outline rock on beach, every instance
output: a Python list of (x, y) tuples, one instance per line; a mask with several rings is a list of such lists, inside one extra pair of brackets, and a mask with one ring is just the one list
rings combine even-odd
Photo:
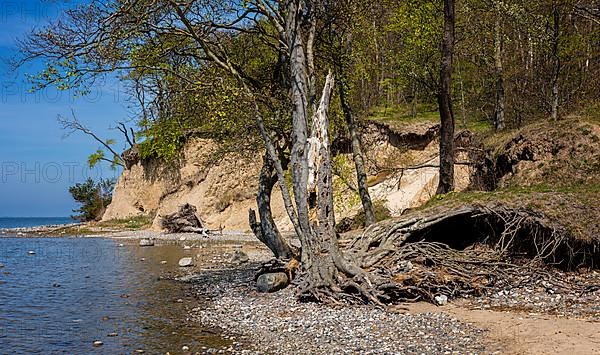
[(181, 259), (180, 259), (178, 263), (179, 266), (182, 267), (189, 267), (194, 265), (193, 260), (191, 257), (185, 257)]

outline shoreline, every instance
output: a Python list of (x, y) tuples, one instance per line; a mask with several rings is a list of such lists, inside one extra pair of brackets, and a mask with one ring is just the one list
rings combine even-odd
[[(594, 330), (600, 326), (600, 290), (581, 298), (561, 292), (549, 293), (545, 289), (525, 286), (508, 292), (452, 301), (440, 307), (426, 303), (415, 303), (390, 307), (384, 310), (363, 306), (330, 307), (326, 305), (298, 302), (292, 287), (270, 294), (259, 294), (254, 283), (255, 270), (263, 263), (271, 260), (271, 254), (252, 234), (233, 232), (204, 236), (190, 233), (172, 234), (146, 230), (130, 231), (111, 231), (90, 235), (65, 235), (43, 236), (44, 231), (57, 226), (22, 229), (19, 238), (106, 238), (133, 242), (149, 238), (154, 240), (157, 246), (166, 245), (190, 246), (189, 255), (194, 257), (195, 266), (187, 268), (180, 268), (163, 277), (177, 281), (190, 290), (196, 300), (187, 312), (189, 320), (218, 330), (227, 341), (221, 348), (203, 348), (200, 353), (290, 353), (298, 351), (305, 353), (466, 353), (561, 353), (600, 352), (600, 334)], [(250, 259), (245, 263), (234, 262), (232, 258), (235, 250), (242, 250)], [(600, 280), (600, 273), (591, 271), (594, 280)], [(580, 308), (590, 304), (591, 308), (580, 314)], [(538, 308), (524, 309), (523, 305), (534, 305)], [(4, 232), (0, 237), (12, 237)]]
[(207, 241), (211, 240), (220, 241), (230, 241), (235, 242), (254, 241), (258, 242), (253, 234), (241, 231), (224, 231), (220, 233), (208, 233), (206, 237), (197, 233), (170, 233), (148, 229), (130, 230), (126, 230), (115, 228), (97, 229), (90, 233), (83, 232), (78, 234), (75, 229), (80, 229), (87, 228), (89, 224), (83, 223), (74, 223), (72, 224), (49, 225), (30, 227), (4, 228), (0, 228), (0, 238), (103, 238), (127, 240), (131, 240), (152, 239), (156, 241), (165, 241), (169, 242), (186, 240), (191, 241)]

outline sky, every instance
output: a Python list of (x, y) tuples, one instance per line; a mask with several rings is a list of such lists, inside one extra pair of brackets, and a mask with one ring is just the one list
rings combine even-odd
[(68, 93), (51, 88), (32, 94), (24, 74), (31, 74), (40, 69), (43, 63), (35, 63), (14, 73), (6, 61), (16, 54), (16, 38), (21, 38), (33, 28), (43, 26), (63, 11), (75, 5), (74, 1), (60, 0), (0, 0), (0, 78), (1, 84), (0, 101), (0, 217), (56, 217), (69, 216), (77, 206), (68, 192), (68, 187), (91, 177), (96, 179), (118, 177), (118, 171), (113, 171), (106, 165), (91, 170), (87, 166), (87, 156), (99, 148), (99, 144), (83, 134), (75, 133), (67, 137), (57, 121), (58, 115), (70, 116), (72, 109), (80, 121), (93, 129), (102, 137), (118, 139), (118, 149), (124, 148), (119, 132), (113, 129), (116, 121), (131, 120), (131, 113), (127, 108), (126, 96), (115, 79), (110, 79), (105, 83), (96, 85), (89, 96), (75, 99)]

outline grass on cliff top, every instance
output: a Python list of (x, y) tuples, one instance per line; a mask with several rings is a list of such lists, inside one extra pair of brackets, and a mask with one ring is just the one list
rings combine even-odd
[(385, 123), (391, 125), (407, 124), (421, 122), (439, 122), (440, 118), (437, 106), (430, 104), (418, 104), (415, 117), (411, 114), (411, 105), (405, 105), (377, 106), (370, 111), (367, 118), (373, 121)]
[(480, 205), (489, 206), (500, 205), (517, 209), (527, 209), (543, 213), (546, 217), (569, 230), (576, 239), (587, 241), (594, 240), (600, 240), (600, 185), (592, 184), (590, 185), (556, 186), (546, 185), (539, 185), (524, 187), (511, 187), (490, 192), (478, 191), (456, 192), (434, 197), (429, 202), (417, 209), (419, 211), (431, 209), (452, 209), (467, 205)]
[[(367, 116), (367, 120), (383, 123), (394, 129), (400, 129), (412, 124), (425, 122), (428, 123), (440, 123), (440, 117), (437, 105), (429, 103), (418, 103), (416, 110), (416, 115), (412, 116), (412, 105), (402, 104), (386, 106), (377, 106), (371, 110)], [(456, 130), (466, 129), (472, 132), (489, 132), (493, 131), (493, 126), (489, 120), (467, 117), (463, 118), (459, 112), (455, 112)]]

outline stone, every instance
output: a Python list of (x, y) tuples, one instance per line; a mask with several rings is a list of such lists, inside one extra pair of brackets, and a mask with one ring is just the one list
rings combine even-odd
[(167, 264), (167, 261), (164, 260), (159, 263), (163, 265)]
[(257, 280), (257, 287), (260, 292), (267, 293), (279, 291), (287, 286), (289, 282), (288, 276), (282, 272), (275, 273), (268, 273), (260, 275)]
[(98, 340), (96, 341), (94, 341), (93, 344), (95, 347), (99, 347), (103, 345), (103, 342)]
[(27, 252), (29, 253), (27, 254), (31, 255), (35, 255), (37, 253), (35, 251), (31, 250)]
[(193, 247), (186, 245), (184, 245), (183, 249), (185, 250), (189, 250)]
[(231, 259), (232, 264), (233, 263), (240, 264), (247, 263), (249, 260), (249, 258), (247, 254), (240, 250), (235, 250)]
[(142, 247), (147, 247), (154, 246), (154, 241), (151, 239), (141, 239), (139, 242), (139, 246)]
[(188, 351), (191, 349), (189, 347), (184, 345), (182, 348), (182, 351)]
[(447, 296), (443, 295), (437, 295), (439, 296), (435, 296), (434, 298), (437, 304), (441, 306), (444, 305), (446, 305), (448, 303), (448, 299)]
[(118, 333), (114, 332), (112, 333), (110, 333), (106, 336), (111, 337), (117, 337), (118, 335)]
[(2, 263), (0, 263), (0, 268), (4, 268), (6, 266)]
[(194, 265), (193, 260), (191, 257), (185, 257), (181, 259), (180, 259), (178, 263), (179, 266), (182, 267), (189, 267)]

